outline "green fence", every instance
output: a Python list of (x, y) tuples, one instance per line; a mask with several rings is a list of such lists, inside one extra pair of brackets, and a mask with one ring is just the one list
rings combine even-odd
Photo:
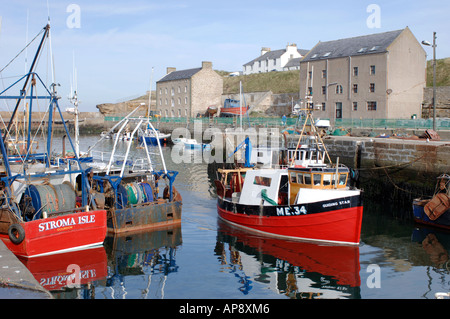
[[(429, 129), (433, 128), (433, 119), (336, 119), (333, 126), (333, 119), (331, 122), (333, 127), (354, 128), (379, 129)], [(243, 117), (242, 122), (245, 127), (249, 126), (275, 127), (279, 127), (283, 125), (281, 117)], [(205, 125), (209, 124), (240, 125), (240, 119), (231, 117), (216, 117), (212, 119), (206, 118), (190, 118), (188, 123), (200, 122)], [(172, 123), (187, 123), (187, 119), (183, 117), (161, 117), (159, 118), (151, 118), (151, 122)], [(437, 118), (436, 121), (436, 130), (450, 130), (450, 119), (444, 118), (445, 119)], [(104, 121), (120, 121), (124, 116), (106, 116)], [(297, 122), (297, 118), (287, 118), (285, 126), (294, 126)]]
[[(282, 126), (282, 121), (281, 117), (271, 118), (273, 117), (242, 117), (242, 124), (247, 127), (250, 122), (250, 126)], [(240, 125), (240, 118), (226, 117), (216, 117), (212, 119), (206, 118), (190, 118), (189, 123), (199, 122), (206, 124), (212, 123), (213, 124), (217, 124)], [(171, 123), (187, 123), (187, 119), (183, 117), (160, 117), (158, 118), (150, 118), (150, 122)], [(105, 121), (121, 121), (124, 117), (122, 116), (105, 116)], [(286, 125), (288, 126), (295, 125), (297, 121), (297, 118), (286, 118)]]
[[(337, 119), (334, 127), (355, 128), (380, 129), (433, 129), (433, 119)], [(450, 119), (442, 119), (436, 118), (436, 130), (450, 130)]]

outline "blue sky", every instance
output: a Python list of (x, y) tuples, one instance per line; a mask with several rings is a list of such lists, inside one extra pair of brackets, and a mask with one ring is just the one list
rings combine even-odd
[[(62, 97), (60, 104), (63, 108), (69, 106), (67, 98), (70, 88), (73, 58), (77, 69), (80, 110), (85, 111), (97, 111), (95, 105), (109, 102), (113, 103), (143, 94), (149, 89), (152, 67), (154, 67), (152, 88), (156, 81), (163, 77), (167, 66), (183, 69), (200, 67), (202, 61), (211, 61), (215, 70), (242, 71), (242, 65), (259, 55), (261, 47), (266, 46), (274, 50), (284, 48), (287, 43), (296, 43), (301, 49), (310, 49), (318, 42), (401, 29), (408, 26), (419, 41), (432, 39), (433, 30), (437, 32), (437, 58), (450, 57), (450, 25), (448, 17), (450, 10), (450, 0), (415, 1), (395, 0), (346, 1), (255, 0), (227, 1), (182, 0), (149, 1), (145, 0), (112, 1), (108, 0), (17, 0), (11, 1), (1, 0), (0, 59), (0, 70), (25, 46), (27, 36), (30, 41), (45, 25), (50, 14), (52, 48), (54, 57), (55, 82), (60, 83), (59, 93)], [(25, 69), (25, 55), (23, 54), (1, 74), (0, 88), (16, 75), (23, 74)], [(370, 4), (376, 4), (380, 10), (380, 27), (369, 27), (366, 20), (374, 13), (366, 11)], [(41, 74), (50, 68), (49, 55), (45, 54), (40, 60)], [(33, 57), (35, 46), (28, 49), (28, 64)], [(431, 48), (425, 47), (429, 59), (433, 56)], [(76, 4), (79, 10), (70, 10), (70, 4)], [(69, 23), (79, 22), (79, 27)]]

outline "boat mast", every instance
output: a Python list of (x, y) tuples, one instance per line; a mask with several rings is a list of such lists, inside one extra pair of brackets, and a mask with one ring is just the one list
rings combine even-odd
[(25, 82), (20, 93), (21, 93), (19, 98), (17, 99), (16, 104), (12, 113), (12, 115), (7, 127), (6, 131), (5, 131), (3, 139), (6, 140), (6, 138), (9, 133), (11, 126), (12, 125), (17, 111), (21, 101), (25, 96), (26, 89), (28, 85), (28, 83), (32, 74), (42, 49), (45, 39), (48, 37), (50, 28), (50, 24), (47, 24), (44, 28), (44, 33), (38, 48), (31, 65), (28, 73), (26, 77)]

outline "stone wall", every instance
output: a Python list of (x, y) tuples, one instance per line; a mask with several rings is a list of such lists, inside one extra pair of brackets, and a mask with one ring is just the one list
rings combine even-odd
[[(446, 117), (450, 117), (450, 86), (436, 87), (436, 116), (442, 118)], [(424, 95), (422, 109), (422, 118), (429, 118), (433, 116), (432, 98), (433, 98), (433, 87), (426, 87), (424, 90)]]

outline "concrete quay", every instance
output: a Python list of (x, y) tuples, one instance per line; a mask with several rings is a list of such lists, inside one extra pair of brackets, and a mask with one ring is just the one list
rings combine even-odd
[(40, 285), (23, 263), (8, 249), (4, 243), (0, 240), (0, 299), (53, 299), (52, 295)]

